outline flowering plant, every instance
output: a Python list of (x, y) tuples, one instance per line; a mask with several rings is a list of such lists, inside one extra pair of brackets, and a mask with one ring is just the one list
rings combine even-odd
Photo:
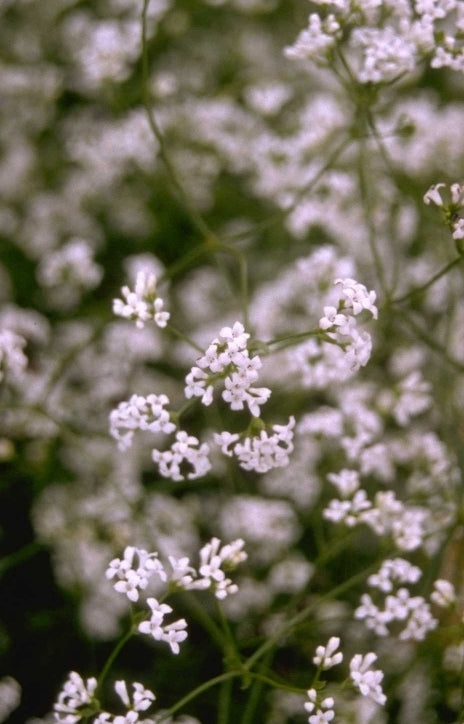
[(298, 724), (416, 724), (463, 721), (464, 626), (462, 551), (464, 311), (461, 303), (464, 248), (463, 126), (464, 4), (458, 0), (316, 0), (303, 7), (300, 0), (36, 0), (0, 1), (2, 100), (0, 107), (0, 459), (5, 556), (0, 562), (2, 586), (0, 720), (14, 724), (209, 724)]

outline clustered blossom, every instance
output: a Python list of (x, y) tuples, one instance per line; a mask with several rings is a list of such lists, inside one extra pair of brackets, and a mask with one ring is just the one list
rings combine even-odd
[(161, 603), (154, 597), (147, 598), (147, 603), (151, 611), (150, 619), (141, 622), (138, 627), (139, 632), (145, 634), (150, 635), (157, 641), (164, 641), (168, 643), (173, 654), (179, 654), (179, 643), (185, 640), (188, 635), (186, 630), (187, 626), (185, 619), (179, 619), (171, 623), (163, 625), (164, 615), (172, 613), (172, 607), (165, 603)]
[(97, 681), (94, 677), (88, 678), (85, 682), (77, 672), (71, 671), (59, 695), (53, 710), (55, 722), (59, 724), (75, 724), (82, 720), (87, 721), (92, 714), (97, 714), (92, 720), (92, 724), (139, 724), (153, 724), (151, 720), (139, 720), (139, 714), (147, 710), (156, 699), (155, 694), (137, 681), (132, 684), (133, 691), (130, 697), (126, 682), (122, 680), (116, 681), (114, 685), (115, 692), (127, 710), (124, 715), (114, 715), (106, 711), (101, 711), (95, 695), (97, 687)]
[(246, 405), (253, 416), (259, 417), (260, 411), (260, 406), (268, 400), (271, 394), (271, 390), (267, 388), (256, 388), (251, 386), (258, 378), (258, 372), (261, 368), (262, 364), (258, 355), (251, 356), (247, 347), (247, 341), (250, 335), (245, 332), (243, 325), (239, 322), (235, 322), (233, 327), (225, 327), (220, 330), (219, 337), (213, 340), (202, 357), (198, 358), (195, 365), (186, 377), (185, 396), (189, 399), (193, 397), (200, 397), (203, 405), (210, 405), (213, 400), (214, 382), (219, 379), (224, 379), (224, 389), (221, 396), (229, 405), (232, 410), (243, 410)]
[(125, 593), (132, 602), (138, 601), (140, 591), (146, 589), (151, 576), (155, 573), (159, 576), (162, 581), (167, 581), (167, 576), (163, 566), (159, 560), (157, 553), (149, 553), (145, 550), (131, 546), (127, 546), (125, 550), (122, 559), (116, 558), (111, 561), (106, 572), (106, 577), (109, 581), (117, 577), (114, 587), (117, 592)]
[[(154, 462), (158, 464), (160, 474), (164, 477), (170, 478), (175, 481), (181, 481), (187, 479), (192, 480), (206, 475), (211, 468), (211, 464), (208, 457), (209, 451), (209, 447), (208, 443), (201, 443), (196, 437), (189, 435), (184, 431), (178, 431), (176, 434), (176, 439), (169, 449), (161, 452), (156, 448), (152, 450), (152, 458)], [(185, 475), (181, 470), (187, 465), (190, 471)]]
[(343, 659), (343, 653), (337, 650), (340, 645), (340, 637), (331, 637), (326, 646), (318, 646), (316, 649), (316, 653), (312, 661), (323, 670), (326, 670), (341, 663)]
[(318, 62), (327, 61), (331, 49), (335, 46), (337, 38), (341, 36), (341, 28), (333, 13), (323, 20), (315, 13), (310, 13), (308, 20), (308, 27), (299, 34), (294, 44), (285, 48), (285, 55), (289, 58), (293, 59), (312, 60)]
[(448, 67), (456, 71), (464, 71), (464, 51), (461, 34), (464, 26), (464, 12), (457, 0), (443, 0), (409, 3), (386, 0), (364, 1), (354, 3), (349, 0), (325, 0), (316, 4), (332, 7), (334, 12), (323, 17), (318, 13), (312, 13), (309, 17), (308, 27), (299, 34), (293, 45), (285, 48), (285, 55), (290, 58), (311, 60), (316, 63), (327, 62), (333, 56), (337, 47), (343, 48), (345, 62), (360, 83), (385, 83), (397, 80), (404, 74), (413, 72), (423, 58), (429, 57), (431, 68)]
[(400, 621), (402, 626), (397, 633), (400, 640), (423, 640), (428, 632), (437, 626), (437, 621), (432, 616), (429, 605), (422, 596), (412, 596), (407, 588), (396, 586), (406, 583), (416, 583), (422, 575), (420, 569), (401, 558), (384, 561), (378, 573), (369, 577), (368, 582), (371, 587), (389, 594), (385, 596), (383, 609), (376, 605), (370, 594), (363, 594), (361, 598), (361, 605), (355, 610), (355, 618), (363, 620), (366, 626), (380, 636), (386, 636), (391, 633), (389, 626)]
[(383, 676), (382, 670), (373, 670), (369, 667), (377, 660), (377, 655), (372, 652), (364, 656), (357, 654), (350, 660), (350, 677), (355, 687), (359, 690), (362, 695), (371, 699), (380, 705), (384, 705), (386, 701), (386, 697), (382, 690), (381, 683)]
[(431, 186), (424, 195), (423, 200), (427, 205), (432, 204), (443, 209), (445, 220), (451, 227), (453, 239), (457, 241), (464, 239), (464, 217), (457, 215), (464, 210), (464, 184), (454, 183), (449, 186), (443, 182), (441, 182)]
[(224, 599), (226, 596), (237, 592), (238, 588), (230, 579), (226, 577), (225, 571), (232, 570), (241, 562), (245, 560), (247, 556), (243, 549), (244, 543), (243, 539), (238, 539), (227, 545), (220, 547), (221, 542), (218, 538), (214, 538), (200, 550), (200, 563), (199, 572), (201, 577), (200, 582), (202, 588), (210, 588), (218, 599)]
[(127, 286), (122, 287), (121, 292), (124, 299), (114, 299), (113, 304), (113, 312), (118, 316), (135, 321), (137, 328), (143, 328), (146, 322), (150, 321), (154, 321), (157, 326), (161, 328), (166, 327), (170, 314), (163, 310), (164, 306), (164, 301), (157, 293), (157, 276), (153, 273), (147, 273), (143, 271), (139, 271), (136, 276), (135, 286), (133, 291)]
[(26, 340), (21, 336), (8, 329), (2, 329), (0, 332), (0, 382), (6, 375), (10, 375), (14, 378), (19, 378), (23, 373), (27, 365), (27, 358), (24, 354), (23, 350), (26, 344)]
[(369, 311), (375, 320), (378, 316), (378, 311), (375, 304), (376, 296), (374, 290), (368, 291), (364, 285), (350, 278), (336, 279), (334, 284), (340, 288), (340, 297), (337, 308), (332, 305), (324, 307), (324, 315), (319, 321), (319, 328), (325, 332), (328, 338), (341, 347), (344, 351), (347, 366), (354, 371), (367, 364), (371, 355), (372, 343), (370, 335), (365, 330), (359, 331), (355, 317), (365, 310)]
[(363, 523), (367, 525), (379, 536), (391, 536), (397, 547), (402, 550), (414, 550), (422, 544), (424, 537), (424, 522), (426, 515), (424, 509), (417, 507), (409, 507), (396, 498), (394, 491), (390, 490), (377, 492), (374, 497), (374, 501), (369, 500), (365, 490), (359, 487), (359, 477), (355, 471), (342, 470), (339, 474), (329, 474), (328, 479), (338, 487), (343, 499), (332, 499), (322, 513), (325, 518), (335, 523), (342, 522), (350, 528)]
[(287, 425), (273, 424), (272, 429), (273, 433), (269, 434), (266, 430), (261, 430), (260, 435), (242, 437), (238, 434), (225, 431), (219, 434), (215, 433), (214, 438), (216, 443), (221, 446), (221, 451), (229, 457), (233, 455), (237, 458), (241, 467), (246, 470), (254, 470), (260, 473), (265, 473), (274, 468), (285, 467), (289, 462), (289, 455), (293, 450), (293, 432), (295, 425), (295, 418), (291, 416)]
[[(199, 552), (200, 561), (198, 571), (190, 565), (188, 557), (178, 559), (172, 556), (168, 558), (170, 571), (166, 569), (159, 559), (157, 552), (149, 553), (143, 549), (130, 546), (125, 548), (122, 559), (116, 558), (110, 562), (105, 575), (108, 580), (117, 579), (113, 586), (115, 590), (126, 595), (131, 602), (138, 602), (141, 591), (147, 589), (151, 577), (155, 574), (167, 586), (167, 591), (188, 590), (209, 590), (219, 599), (223, 599), (232, 594), (237, 592), (238, 588), (225, 574), (247, 558), (243, 539), (237, 539), (223, 546), (218, 538), (212, 538), (210, 542), (204, 545)], [(139, 624), (138, 629), (141, 633), (150, 635), (157, 641), (167, 642), (175, 655), (179, 652), (179, 644), (187, 638), (186, 621), (181, 619), (165, 624), (163, 618), (174, 610), (168, 604), (160, 602), (155, 597), (148, 597), (146, 602), (150, 610), (150, 616)]]
[(60, 724), (76, 724), (84, 715), (78, 712), (87, 705), (91, 704), (97, 687), (97, 681), (94, 677), (88, 678), (85, 682), (77, 672), (71, 671), (67, 680), (63, 686), (54, 705), (54, 720)]
[(434, 583), (434, 590), (431, 594), (430, 598), (433, 603), (442, 608), (448, 608), (454, 605), (456, 601), (456, 592), (452, 583), (444, 579), (437, 579)]
[(40, 283), (51, 292), (52, 299), (56, 301), (56, 306), (62, 305), (71, 307), (79, 301), (80, 291), (91, 290), (98, 286), (103, 276), (103, 269), (94, 261), (92, 246), (84, 239), (74, 238), (59, 249), (45, 256), (38, 267), (37, 272)]
[(310, 724), (327, 724), (333, 720), (335, 716), (334, 706), (335, 704), (333, 697), (326, 697), (319, 701), (316, 689), (312, 688), (307, 691), (308, 700), (304, 705), (305, 710), (309, 713), (308, 722)]
[[(150, 394), (146, 397), (135, 394), (127, 401), (120, 402), (116, 409), (112, 410), (109, 417), (110, 425), (110, 433), (118, 442), (119, 449), (123, 451), (131, 446), (135, 429), (154, 433), (162, 432), (166, 434), (172, 433), (176, 428), (175, 424), (171, 422), (169, 414), (165, 408), (169, 403), (169, 398), (165, 395)], [(127, 432), (120, 431), (127, 430)]]

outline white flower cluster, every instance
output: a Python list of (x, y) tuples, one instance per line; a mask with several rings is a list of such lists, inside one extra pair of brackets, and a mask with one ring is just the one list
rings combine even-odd
[(73, 307), (80, 299), (80, 292), (93, 289), (99, 285), (103, 275), (103, 269), (93, 260), (93, 249), (87, 240), (75, 237), (59, 249), (44, 256), (39, 265), (37, 271), (38, 281), (48, 290), (48, 296), (58, 306), (62, 305), (67, 308)]
[(445, 210), (446, 218), (451, 225), (453, 238), (457, 241), (464, 239), (464, 218), (459, 216), (458, 213), (464, 211), (464, 184), (454, 183), (448, 187), (444, 182), (440, 182), (431, 186), (424, 195), (423, 200), (428, 205), (431, 203)]
[[(237, 592), (238, 588), (225, 574), (247, 558), (242, 538), (235, 540), (228, 544), (221, 546), (221, 541), (217, 538), (212, 538), (199, 552), (200, 562), (198, 572), (191, 566), (188, 557), (178, 559), (169, 555), (169, 572), (158, 559), (158, 552), (149, 553), (143, 549), (130, 546), (125, 549), (122, 559), (116, 558), (110, 562), (105, 575), (108, 580), (117, 579), (113, 585), (115, 590), (126, 595), (131, 602), (138, 602), (141, 592), (147, 588), (150, 578), (155, 574), (166, 584), (167, 592), (178, 590), (211, 590), (218, 599), (224, 599), (229, 595)], [(150, 617), (139, 624), (138, 629), (141, 633), (151, 635), (155, 640), (167, 642), (175, 655), (179, 652), (179, 643), (187, 638), (185, 619), (180, 619), (164, 625), (164, 615), (172, 613), (172, 607), (149, 596), (147, 603), (150, 610)]]
[(350, 676), (354, 685), (360, 692), (364, 696), (369, 698), (380, 705), (384, 705), (386, 701), (386, 697), (382, 690), (381, 683), (384, 673), (380, 670), (373, 670), (369, 667), (377, 660), (377, 656), (373, 651), (364, 656), (357, 654), (350, 660)]
[(189, 399), (193, 397), (200, 397), (203, 405), (210, 405), (213, 399), (214, 382), (219, 379), (224, 379), (225, 388), (221, 396), (229, 405), (232, 410), (242, 410), (246, 404), (252, 416), (259, 417), (260, 413), (260, 406), (268, 400), (271, 394), (271, 390), (267, 388), (255, 388), (251, 386), (258, 378), (258, 373), (262, 365), (260, 358), (256, 355), (251, 358), (247, 346), (247, 341), (250, 335), (246, 333), (242, 324), (238, 321), (231, 327), (225, 327), (220, 330), (218, 338), (214, 339), (208, 347), (204, 355), (198, 359), (186, 377), (185, 396)]
[(359, 474), (353, 470), (343, 470), (336, 474), (329, 474), (328, 478), (338, 489), (344, 499), (332, 499), (323, 512), (323, 516), (334, 523), (342, 522), (350, 528), (362, 523), (367, 525), (379, 536), (389, 535), (400, 550), (414, 550), (422, 544), (424, 537), (424, 521), (427, 513), (421, 508), (415, 507), (409, 507), (396, 498), (394, 491), (380, 491), (375, 494), (374, 502), (370, 501), (365, 490), (359, 488)]
[(87, 705), (91, 704), (97, 687), (97, 681), (94, 677), (88, 678), (85, 682), (77, 672), (71, 671), (54, 705), (54, 720), (60, 724), (76, 724), (83, 717), (78, 711)]
[(158, 553), (149, 553), (145, 550), (131, 546), (125, 548), (122, 560), (118, 558), (112, 560), (109, 565), (105, 575), (108, 580), (117, 579), (114, 585), (115, 590), (124, 594), (128, 597), (130, 601), (135, 602), (139, 600), (139, 592), (146, 589), (150, 578), (155, 572), (164, 583), (167, 579), (167, 575), (162, 564), (158, 559)]
[(308, 27), (299, 34), (294, 44), (284, 49), (286, 57), (310, 60), (317, 63), (328, 62), (339, 43), (343, 45), (343, 55), (360, 83), (384, 83), (394, 81), (406, 73), (412, 72), (423, 58), (429, 57), (432, 68), (448, 67), (457, 71), (464, 71), (464, 49), (461, 41), (464, 24), (464, 10), (459, 0), (426, 0), (413, 3), (395, 0), (362, 0), (356, 3), (351, 0), (326, 0), (316, 3), (334, 11), (323, 17), (313, 12), (309, 17)]
[(24, 370), (27, 365), (27, 359), (23, 352), (26, 342), (24, 338), (8, 329), (0, 330), (0, 382), (6, 375), (10, 375), (14, 378), (20, 378)]
[(370, 576), (368, 582), (371, 587), (387, 594), (381, 608), (375, 604), (370, 594), (363, 594), (361, 598), (361, 604), (355, 611), (355, 618), (363, 620), (368, 628), (380, 636), (386, 636), (391, 633), (389, 626), (400, 621), (403, 627), (399, 631), (398, 636), (400, 640), (423, 640), (428, 632), (436, 627), (438, 621), (432, 616), (429, 605), (422, 596), (411, 596), (409, 590), (403, 586), (398, 587), (399, 584), (416, 583), (422, 575), (421, 570), (404, 559), (398, 558), (384, 561), (378, 573)]
[[(175, 424), (171, 421), (169, 413), (165, 408), (169, 403), (169, 398), (163, 394), (159, 395), (151, 394), (146, 397), (134, 394), (129, 400), (119, 403), (118, 407), (112, 410), (109, 417), (110, 425), (110, 433), (118, 442), (118, 446), (121, 451), (128, 449), (132, 444), (134, 434), (136, 430), (146, 431), (152, 433), (160, 433), (171, 434), (177, 429)], [(176, 438), (171, 447), (164, 451), (160, 451), (156, 447), (152, 451), (152, 460), (158, 464), (160, 475), (178, 482), (186, 479), (195, 479), (204, 475), (212, 468), (208, 456), (210, 446), (206, 443), (200, 444), (198, 439), (179, 429), (176, 433)]]
[(437, 579), (434, 583), (434, 590), (431, 594), (430, 598), (433, 603), (442, 608), (448, 608), (452, 606), (456, 603), (456, 592), (453, 584), (447, 580), (443, 579)]
[(273, 468), (286, 467), (289, 462), (289, 455), (293, 450), (293, 432), (295, 425), (295, 418), (291, 416), (287, 425), (272, 424), (273, 433), (269, 434), (265, 429), (255, 436), (246, 436), (242, 442), (238, 433), (233, 434), (227, 431), (214, 435), (215, 442), (221, 446), (221, 451), (228, 456), (234, 455), (238, 460), (242, 468), (246, 470), (254, 470), (260, 473), (265, 473)]
[(84, 681), (78, 672), (71, 671), (54, 705), (54, 721), (60, 724), (75, 724), (82, 720), (88, 720), (92, 707), (98, 715), (92, 720), (92, 724), (140, 724), (153, 724), (151, 720), (144, 719), (143, 723), (139, 718), (140, 713), (148, 709), (156, 698), (153, 692), (147, 689), (140, 682), (133, 682), (132, 698), (129, 694), (126, 682), (122, 680), (116, 681), (114, 687), (116, 693), (127, 710), (124, 715), (114, 715), (105, 711), (99, 711), (99, 704), (95, 697), (97, 686), (97, 681), (93, 676)]
[(186, 630), (187, 626), (187, 622), (182, 618), (168, 624), (163, 625), (164, 615), (172, 613), (172, 607), (164, 603), (160, 603), (155, 597), (148, 597), (147, 603), (151, 611), (150, 619), (141, 622), (138, 627), (139, 632), (145, 634), (150, 635), (157, 641), (164, 641), (168, 643), (173, 654), (178, 654), (180, 650), (179, 643), (185, 640), (188, 635)]
[(309, 713), (308, 722), (310, 724), (327, 724), (333, 720), (335, 716), (334, 706), (335, 704), (333, 697), (325, 697), (319, 701), (316, 689), (312, 688), (307, 691), (308, 700), (304, 705), (305, 710)]
[(344, 350), (349, 368), (354, 371), (367, 364), (372, 350), (372, 343), (370, 335), (365, 331), (359, 331), (355, 317), (365, 310), (369, 311), (374, 319), (378, 319), (378, 311), (375, 304), (376, 296), (374, 290), (368, 291), (364, 285), (350, 278), (335, 280), (334, 284), (340, 287), (340, 298), (337, 307), (331, 305), (324, 307), (324, 315), (319, 321), (319, 326), (321, 330), (325, 331), (330, 339)]
[(330, 638), (326, 646), (318, 646), (316, 649), (316, 653), (313, 659), (313, 663), (314, 663), (323, 670), (326, 670), (341, 663), (343, 660), (343, 653), (337, 650), (340, 645), (340, 638), (335, 636)]
[(142, 329), (147, 321), (154, 321), (157, 326), (161, 328), (166, 327), (170, 314), (163, 310), (164, 306), (164, 301), (157, 293), (157, 276), (153, 273), (148, 273), (144, 271), (139, 271), (136, 276), (134, 291), (127, 286), (122, 287), (121, 291), (123, 299), (118, 298), (113, 300), (113, 312), (118, 316), (135, 321), (137, 327)]
[(330, 50), (335, 46), (337, 38), (341, 37), (341, 28), (334, 15), (331, 14), (323, 20), (317, 13), (310, 13), (308, 20), (308, 27), (301, 31), (293, 45), (286, 47), (284, 52), (287, 57), (293, 59), (312, 60), (321, 62), (327, 60)]
[[(170, 435), (176, 428), (175, 424), (171, 422), (169, 414), (165, 408), (169, 403), (169, 398), (163, 394), (159, 395), (151, 394), (146, 397), (134, 394), (128, 401), (121, 402), (116, 409), (112, 410), (109, 417), (110, 425), (110, 433), (118, 442), (118, 447), (122, 452), (132, 445), (133, 437), (135, 430), (140, 430), (154, 433), (163, 432)], [(127, 432), (120, 431), (127, 430)]]
[[(152, 450), (152, 458), (154, 462), (158, 464), (160, 474), (164, 477), (170, 478), (175, 481), (181, 481), (187, 479), (196, 479), (207, 474), (211, 468), (211, 464), (208, 457), (209, 451), (209, 447), (208, 443), (202, 443), (194, 436), (189, 435), (184, 431), (178, 431), (176, 434), (176, 439), (169, 449), (161, 452), (156, 448)], [(185, 474), (181, 471), (187, 465), (190, 471)]]

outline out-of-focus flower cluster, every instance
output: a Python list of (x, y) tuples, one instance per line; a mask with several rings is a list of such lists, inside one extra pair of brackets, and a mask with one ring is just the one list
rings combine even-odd
[[(0, 680), (0, 721), (106, 724), (205, 723), (211, 719), (286, 724), (308, 715), (308, 723), (417, 724), (462, 720), (463, 614), (462, 540), (464, 316), (462, 294), (463, 237), (464, 9), (460, 0), (316, 0), (306, 9), (299, 0), (65, 0), (5, 0), (0, 3), (0, 455), (4, 519), (0, 533), (8, 548), (0, 573), (15, 595), (6, 595), (0, 638), (6, 676)], [(92, 639), (92, 658), (98, 668), (88, 677), (70, 632)], [(60, 601), (64, 590), (65, 615), (35, 610), (44, 601)], [(46, 655), (54, 641), (64, 643), (52, 660)], [(28, 657), (14, 653), (28, 635)], [(36, 552), (28, 575), (14, 577)], [(54, 594), (29, 595), (56, 584)], [(156, 698), (163, 708), (146, 714)], [(134, 634), (137, 644), (118, 649)], [(28, 521), (22, 538), (16, 521)]]

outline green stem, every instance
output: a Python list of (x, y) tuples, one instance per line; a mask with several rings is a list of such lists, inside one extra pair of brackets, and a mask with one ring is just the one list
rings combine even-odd
[(419, 286), (412, 289), (405, 294), (392, 300), (391, 299), (391, 304), (398, 304), (408, 300), (415, 296), (423, 293), (462, 261), (463, 257), (459, 256), (447, 264), (426, 282)]
[(441, 356), (441, 358), (447, 362), (451, 366), (460, 372), (464, 372), (464, 364), (463, 364), (451, 357), (449, 355), (444, 347), (422, 330), (420, 326), (409, 317), (404, 314), (401, 318), (401, 322), (405, 323), (419, 339), (425, 343), (428, 347)]
[(348, 590), (361, 581), (365, 580), (368, 573), (375, 570), (378, 566), (377, 560), (376, 563), (351, 577), (351, 578), (337, 586), (329, 592), (310, 604), (288, 621), (277, 631), (268, 638), (243, 664), (243, 669), (248, 672), (254, 664), (270, 649), (276, 645), (280, 638), (289, 632), (296, 626), (301, 623), (316, 609), (325, 601), (336, 597)]
[(237, 260), (239, 265), (241, 298), (243, 322), (243, 324), (246, 329), (249, 327), (248, 306), (248, 265), (245, 257), (241, 252), (230, 245), (221, 243), (219, 249), (234, 256)]
[(233, 682), (231, 678), (221, 683), (218, 706), (218, 711), (217, 724), (228, 724), (229, 718), (232, 690)]
[(157, 719), (158, 724), (167, 719), (181, 709), (188, 703), (209, 689), (230, 679), (241, 677), (241, 671), (229, 671), (213, 678), (197, 687), (191, 691), (165, 712), (162, 716)]
[(334, 164), (338, 158), (343, 152), (353, 141), (349, 138), (344, 138), (335, 148), (321, 168), (317, 171), (311, 180), (301, 189), (297, 192), (291, 205), (271, 215), (266, 221), (260, 222), (242, 231), (223, 237), (228, 241), (233, 241), (246, 238), (252, 235), (257, 234), (270, 228), (280, 221), (284, 220), (288, 216), (292, 213), (301, 201), (313, 188), (324, 175)]
[(203, 354), (204, 352), (203, 348), (201, 347), (185, 334), (169, 323), (166, 326), (166, 330), (182, 341), (183, 341), (200, 353)]
[(115, 660), (125, 645), (134, 633), (132, 623), (129, 629), (118, 642), (108, 657), (98, 678), (98, 684), (96, 693), (100, 694), (103, 684)]
[(206, 612), (204, 606), (201, 605), (193, 594), (186, 592), (182, 596), (191, 612), (194, 617), (209, 634), (220, 650), (224, 652), (226, 649), (226, 642), (223, 634), (220, 628)]
[(18, 550), (0, 559), (0, 579), (7, 570), (20, 564), (44, 550), (46, 548), (41, 544), (36, 542), (32, 542), (27, 544)]

